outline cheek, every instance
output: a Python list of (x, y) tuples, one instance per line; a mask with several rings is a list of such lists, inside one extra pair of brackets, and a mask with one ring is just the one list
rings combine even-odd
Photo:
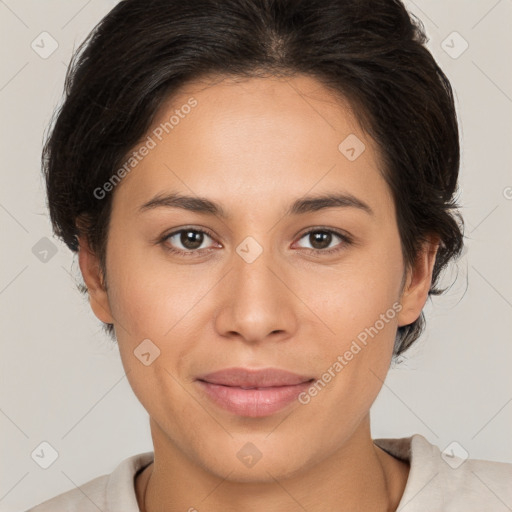
[(129, 380), (136, 395), (149, 411), (158, 406), (158, 394), (172, 398), (172, 402), (178, 404), (187, 398), (180, 396), (181, 387), (174, 382), (173, 377), (182, 379), (188, 375), (187, 367), (201, 352), (200, 342), (205, 339), (204, 331), (208, 328), (207, 320), (212, 318), (211, 309), (214, 305), (213, 295), (209, 294), (219, 279), (210, 272), (200, 271), (198, 266), (171, 264), (163, 257), (148, 258), (149, 250), (135, 247), (121, 249), (112, 242), (108, 269), (109, 301), (116, 325), (116, 332), (121, 358)]
[(321, 354), (322, 363), (319, 367), (319, 377), (299, 400), (305, 409), (302, 423), (305, 429), (313, 430), (321, 425), (324, 447), (327, 452), (334, 450), (350, 433), (354, 431), (367, 414), (380, 391), (389, 369), (396, 333), (398, 313), (401, 305), (394, 300), (395, 296), (383, 285), (378, 294), (375, 286), (366, 289), (360, 280), (351, 286), (347, 286), (347, 295), (333, 295), (333, 299), (338, 296), (338, 302), (331, 303), (324, 313), (329, 315), (326, 320), (332, 327), (335, 334), (323, 339), (318, 339), (316, 351)]
[(113, 247), (110, 255), (109, 282), (109, 301), (116, 324), (116, 333), (121, 359), (129, 381), (134, 393), (151, 416), (161, 418), (165, 416), (165, 406), (172, 403), (176, 413), (187, 415), (187, 410), (179, 411), (180, 405), (187, 402), (183, 389), (176, 380), (190, 359), (189, 354), (196, 350), (195, 332), (186, 333), (186, 326), (194, 321), (194, 306), (205, 292), (201, 287), (187, 286), (188, 277), (181, 276), (179, 271), (167, 272), (161, 266), (148, 264), (144, 257), (137, 257), (136, 251), (126, 251), (123, 255)]
[[(360, 252), (358, 259), (334, 272), (328, 269), (329, 279), (315, 279), (324, 284), (322, 293), (310, 293), (309, 298), (313, 310), (318, 311), (323, 323), (329, 327), (330, 334), (317, 339), (317, 351), (322, 354), (323, 373), (316, 391), (312, 390), (312, 396), (305, 397), (305, 401), (317, 402), (313, 406), (320, 417), (324, 414), (354, 419), (358, 418), (367, 411), (380, 390), (389, 368), (398, 324), (398, 314), (401, 309), (399, 294), (403, 269), (398, 236), (393, 243), (389, 241)], [(308, 289), (305, 285), (301, 293), (306, 294)]]
[(400, 286), (403, 272), (401, 252), (398, 238), (393, 242), (389, 240), (380, 243), (376, 243), (350, 256), (345, 264), (334, 267), (325, 267), (305, 277), (302, 287), (298, 292), (311, 304), (311, 309), (318, 312), (320, 318), (329, 328), (335, 339), (334, 348), (339, 351), (360, 335), (363, 340), (368, 329), (373, 329), (376, 323), (381, 338), (394, 338), (393, 330), (396, 326)]
[(212, 285), (208, 281), (208, 275), (200, 271), (197, 266), (169, 264), (162, 256), (148, 258), (158, 250), (156, 249), (134, 247), (122, 254), (113, 242), (110, 256), (109, 279), (109, 301), (113, 315), (121, 326), (127, 331), (126, 335), (131, 338), (152, 338), (159, 340), (168, 336), (182, 320), (193, 318), (195, 306)]
[(329, 394), (336, 402), (350, 403), (364, 410), (368, 398), (371, 403), (382, 385), (379, 379), (384, 380), (390, 365), (397, 328), (398, 316), (401, 306), (394, 293), (390, 292), (390, 287), (383, 286), (377, 287), (370, 281), (366, 288), (363, 281), (347, 282), (346, 292), (333, 294), (331, 302), (326, 302), (321, 317), (333, 333), (317, 339), (317, 352), (322, 355), (322, 364), (320, 369), (323, 373), (321, 380), (329, 385), (325, 398), (329, 402)]

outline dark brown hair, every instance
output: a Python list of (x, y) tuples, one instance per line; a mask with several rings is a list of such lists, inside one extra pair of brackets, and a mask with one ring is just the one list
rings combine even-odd
[[(43, 167), (46, 179), (49, 210), (55, 234), (73, 251), (78, 251), (77, 234), (83, 233), (98, 256), (105, 276), (105, 254), (112, 194), (100, 199), (93, 192), (112, 177), (128, 153), (144, 136), (160, 106), (188, 82), (209, 75), (241, 77), (309, 75), (349, 100), (362, 127), (378, 144), (382, 157), (385, 177), (393, 194), (404, 259), (411, 266), (426, 235), (436, 234), (441, 241), (435, 264), (430, 294), (443, 293), (436, 287), (441, 270), (460, 253), (463, 245), (462, 223), (455, 200), (459, 167), (459, 136), (453, 93), (449, 81), (425, 46), (427, 39), (421, 22), (408, 13), (400, 0), (123, 0), (98, 24), (74, 55), (66, 77), (64, 101), (56, 114), (43, 151)], [(424, 326), (424, 317), (423, 312), (414, 323), (398, 329), (394, 352), (395, 356), (406, 350), (419, 336)], [(115, 339), (112, 324), (105, 324), (105, 328)]]

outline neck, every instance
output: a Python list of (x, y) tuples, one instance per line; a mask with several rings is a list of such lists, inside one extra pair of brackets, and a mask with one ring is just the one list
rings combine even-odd
[(195, 464), (173, 443), (168, 439), (155, 423), (151, 422), (155, 456), (154, 462), (137, 476), (135, 484), (139, 507), (142, 512), (169, 512), (207, 509), (212, 512), (248, 511), (295, 512), (306, 510), (313, 512), (329, 510), (344, 512), (356, 510), (367, 510), (387, 512), (396, 510), (404, 490), (409, 470), (408, 464), (393, 457), (375, 445), (370, 437), (369, 418), (366, 418), (344, 446), (326, 458), (285, 478), (276, 478), (269, 475), (268, 481), (248, 482), (231, 481), (228, 476), (220, 477)]

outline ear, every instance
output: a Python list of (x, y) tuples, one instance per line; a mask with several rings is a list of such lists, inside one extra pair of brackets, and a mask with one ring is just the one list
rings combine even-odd
[(428, 297), (428, 293), (430, 289), (432, 280), (432, 274), (439, 245), (439, 237), (431, 236), (422, 246), (412, 267), (408, 269), (400, 301), (402, 308), (398, 316), (398, 326), (409, 325), (418, 319)]
[(79, 243), (79, 264), (84, 281), (88, 292), (90, 305), (96, 317), (101, 321), (105, 323), (113, 323), (113, 318), (111, 312), (106, 288), (103, 275), (100, 269), (99, 259), (96, 255), (90, 248), (85, 236), (82, 235), (78, 237)]

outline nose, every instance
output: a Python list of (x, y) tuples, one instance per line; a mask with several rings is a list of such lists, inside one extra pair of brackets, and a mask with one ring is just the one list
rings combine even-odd
[(287, 282), (290, 278), (290, 271), (286, 274), (283, 270), (283, 264), (279, 265), (270, 250), (264, 250), (252, 261), (243, 252), (233, 254), (233, 263), (230, 270), (222, 282), (222, 292), (219, 292), (220, 305), (215, 317), (215, 327), (218, 333), (225, 337), (238, 338), (249, 344), (254, 344), (270, 339), (276, 341), (291, 338), (297, 329), (298, 323), (297, 309), (301, 302), (294, 294)]

